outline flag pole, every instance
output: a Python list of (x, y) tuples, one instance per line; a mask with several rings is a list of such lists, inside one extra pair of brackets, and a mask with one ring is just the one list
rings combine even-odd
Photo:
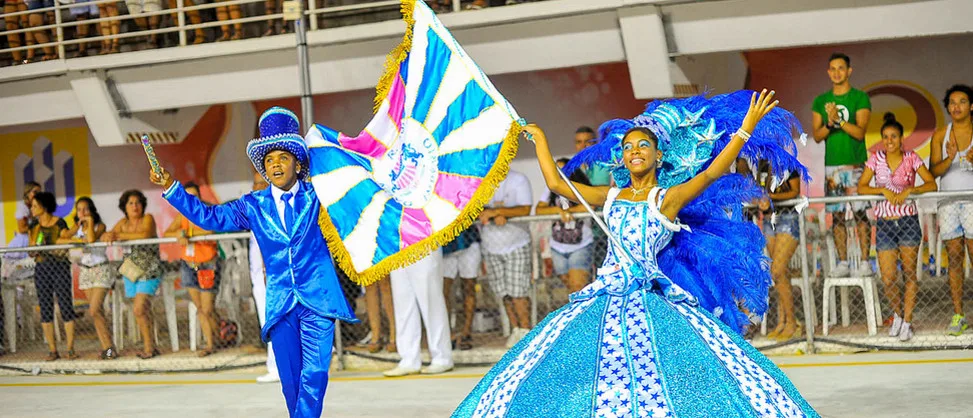
[[(586, 210), (591, 216), (596, 225), (603, 231), (609, 240), (616, 248), (620, 249), (623, 256), (631, 264), (635, 264), (634, 258), (629, 254), (628, 250), (624, 248), (618, 240), (609, 230), (608, 226), (604, 221), (584, 198), (580, 192), (566, 174), (555, 164), (555, 168), (558, 174), (572, 192), (577, 200)], [(523, 131), (525, 138), (532, 143), (534, 143), (533, 137), (530, 133)], [(517, 121), (522, 126), (526, 126), (526, 120), (522, 118)]]

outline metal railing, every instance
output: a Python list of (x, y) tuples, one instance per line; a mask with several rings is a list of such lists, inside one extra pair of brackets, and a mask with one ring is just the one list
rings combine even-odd
[[(280, 9), (282, 0), (228, 0), (187, 6), (185, 0), (176, 0), (160, 5), (161, 10), (130, 14), (126, 3), (116, 0), (93, 0), (85, 2), (62, 4), (60, 0), (55, 0), (52, 7), (45, 7), (32, 10), (18, 10), (17, 5), (25, 9), (23, 2), (6, 6), (2, 15), (6, 26), (0, 29), (0, 58), (9, 56), (15, 65), (35, 58), (37, 49), (45, 53), (45, 59), (67, 59), (67, 50), (81, 44), (95, 43), (109, 44), (109, 50), (119, 47), (123, 40), (146, 37), (157, 43), (145, 45), (150, 49), (158, 46), (157, 36), (177, 33), (178, 40), (174, 46), (189, 45), (187, 32), (196, 32), (218, 27), (234, 27), (236, 32), (246, 24), (252, 36), (234, 35), (242, 37), (252, 37), (264, 34), (263, 26), (272, 27), (280, 22), (287, 29), (291, 23), (283, 20), (285, 16)], [(394, 0), (304, 0), (303, 13), (309, 17), (309, 30), (316, 30), (325, 26), (332, 27), (368, 22), (397, 19), (400, 1)], [(108, 4), (118, 11), (116, 16), (93, 16), (87, 19), (79, 19), (69, 12), (73, 8), (100, 6), (100, 13), (105, 13)], [(225, 8), (228, 19), (194, 22), (203, 13), (208, 16), (212, 10)], [(134, 20), (158, 18), (157, 27), (140, 28), (133, 24)], [(79, 39), (78, 28), (83, 25), (94, 25), (94, 33)], [(451, 11), (457, 12), (463, 10), (462, 4), (473, 0), (451, 0)], [(32, 15), (40, 15), (40, 19), (51, 20), (32, 27), (27, 18)], [(33, 35), (43, 33), (49, 40), (42, 43), (32, 43)], [(241, 16), (233, 19), (230, 7), (240, 8)], [(108, 23), (108, 29), (98, 29), (101, 23)], [(274, 10), (267, 10), (267, 4), (274, 6)], [(261, 25), (253, 31), (252, 25)]]
[[(823, 208), (823, 204), (884, 200), (869, 196), (798, 199), (775, 204), (773, 215), (749, 208), (768, 239), (768, 252), (775, 281), (769, 310), (763, 318), (755, 318), (749, 336), (756, 347), (767, 352), (952, 349), (973, 347), (973, 335), (953, 327), (957, 335), (946, 335), (952, 323), (954, 297), (961, 302), (973, 299), (956, 285), (970, 277), (970, 262), (965, 260), (964, 245), (956, 246), (954, 226), (973, 224), (973, 204), (955, 203), (959, 199), (973, 203), (973, 191), (918, 195), (909, 199), (919, 206), (915, 223), (902, 217), (897, 225), (871, 217), (866, 229), (859, 229), (846, 219), (846, 245), (839, 248), (833, 223)], [(259, 326), (250, 295), (247, 250), (249, 233), (196, 237), (190, 241), (219, 240), (225, 254), (221, 261), (224, 276), (216, 304), (220, 317), (230, 319), (239, 330), (233, 346), (201, 359), (184, 354), (183, 347), (197, 348), (201, 340), (193, 320), (194, 307), (178, 284), (180, 277), (178, 260), (164, 260), (160, 297), (166, 310), (155, 310), (157, 347), (163, 347), (163, 356), (143, 362), (126, 352), (118, 362), (97, 361), (95, 330), (88, 316), (78, 316), (75, 340), (82, 360), (56, 363), (60, 370), (100, 369), (109, 371), (170, 370), (211, 370), (261, 363)], [(37, 271), (18, 274), (12, 263), (31, 264), (30, 257), (11, 258), (11, 253), (40, 255), (54, 251), (107, 248), (113, 274), (116, 278), (104, 312), (111, 312), (113, 342), (121, 348), (138, 340), (131, 324), (131, 309), (121, 295), (123, 291), (117, 270), (121, 260), (120, 249), (174, 244), (173, 237), (125, 242), (0, 249), (3, 265), (3, 296), (7, 350), (16, 352), (0, 357), (0, 366), (24, 371), (47, 367), (40, 360), (48, 349), (38, 337), (38, 315), (45, 315), (37, 306)], [(508, 221), (530, 231), (530, 274), (515, 279), (529, 282), (531, 324), (568, 302), (570, 292), (594, 279), (609, 242), (596, 234), (579, 259), (551, 248), (551, 225), (559, 215), (512, 218)], [(511, 328), (488, 261), (477, 264), (475, 286), (459, 285), (459, 278), (446, 294), (454, 334), (470, 333), (472, 348), (499, 356)], [(395, 362), (395, 354), (380, 352), (392, 336), (395, 318), (368, 317), (368, 298), (388, 290), (377, 284), (364, 289), (341, 277), (342, 287), (362, 323), (339, 325), (335, 364), (344, 365), (347, 354)], [(912, 334), (890, 336), (892, 312), (909, 320)], [(860, 230), (868, 230), (866, 253), (862, 252), (857, 236)], [(76, 290), (73, 305), (80, 310), (90, 310)], [(475, 301), (473, 312), (464, 309), (463, 298), (469, 293)], [(889, 249), (900, 249), (897, 259), (887, 260)], [(838, 272), (841, 258), (850, 263), (846, 272)], [(63, 327), (63, 319), (54, 314), (55, 327)], [(588, 214), (576, 214), (574, 219), (587, 220)], [(81, 269), (76, 259), (71, 271)], [(72, 275), (73, 286), (80, 280)]]

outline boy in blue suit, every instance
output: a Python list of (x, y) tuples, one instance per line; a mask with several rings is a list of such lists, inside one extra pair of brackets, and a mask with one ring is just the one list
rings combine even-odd
[(308, 180), (308, 151), (300, 132), (297, 116), (282, 107), (274, 107), (265, 112), (258, 121), (261, 137), (249, 141), (246, 151), (255, 168), (272, 186), (267, 189), (249, 193), (237, 200), (214, 206), (207, 205), (190, 195), (162, 169), (161, 175), (149, 174), (152, 182), (165, 188), (163, 197), (191, 222), (207, 230), (223, 232), (250, 230), (254, 234), (264, 259), (267, 281), (266, 322), (261, 331), (262, 339), (272, 342), (286, 403), (291, 417), (317, 417), (321, 415), (328, 377), (336, 320), (358, 322), (342, 292), (328, 248), (318, 224), (320, 205)]

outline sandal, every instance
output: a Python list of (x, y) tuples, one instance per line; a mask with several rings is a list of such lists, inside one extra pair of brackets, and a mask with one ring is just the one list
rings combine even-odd
[(206, 357), (214, 353), (217, 350), (208, 348), (201, 350), (197, 351), (197, 357), (201, 358)]
[(113, 346), (106, 349), (101, 353), (100, 358), (103, 360), (112, 360), (116, 359), (120, 356), (119, 355), (116, 348)]
[(54, 361), (60, 359), (59, 353), (57, 351), (53, 351), (49, 353), (50, 354), (46, 357), (45, 361), (49, 362)]
[(150, 353), (146, 353), (141, 351), (136, 354), (137, 357), (144, 360), (153, 358), (161, 354), (158, 349), (152, 349), (154, 350)]
[(77, 359), (81, 356), (77, 355), (74, 349), (70, 349), (67, 354), (66, 359), (71, 360)]
[(471, 335), (464, 335), (457, 341), (457, 346), (459, 350), (464, 351), (470, 350), (473, 348), (472, 339)]
[(378, 352), (382, 350), (383, 348), (383, 344), (378, 341), (377, 341), (369, 343), (366, 347), (368, 352), (373, 354)]
[(395, 342), (389, 342), (386, 346), (386, 351), (390, 353), (396, 353), (397, 351), (397, 347)]

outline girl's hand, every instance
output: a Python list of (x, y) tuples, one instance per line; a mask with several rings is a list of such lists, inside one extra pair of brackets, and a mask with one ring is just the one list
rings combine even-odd
[(574, 219), (573, 218), (569, 212), (562, 209), (560, 213), (560, 217), (562, 222), (566, 223), (570, 222)]
[(546, 142), (546, 136), (542, 129), (535, 124), (529, 124), (523, 127), (523, 131), (529, 134), (531, 139), (535, 144), (541, 142)]
[(752, 134), (759, 121), (774, 108), (778, 105), (778, 101), (773, 99), (776, 91), (771, 91), (768, 93), (766, 89), (763, 89), (758, 97), (757, 93), (753, 93), (752, 95), (749, 109), (741, 125), (741, 129)]

